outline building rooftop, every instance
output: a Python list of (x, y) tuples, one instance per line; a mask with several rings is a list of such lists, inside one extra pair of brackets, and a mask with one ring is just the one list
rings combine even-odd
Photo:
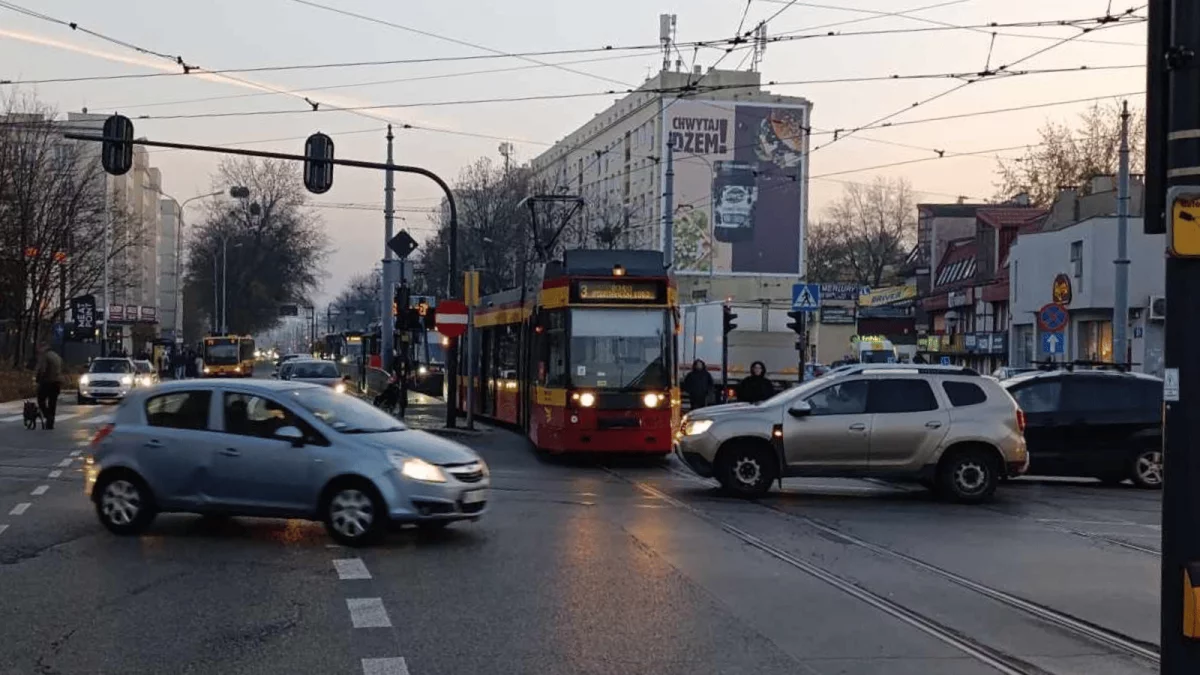
[(976, 271), (977, 244), (974, 237), (952, 240), (939, 265), (934, 286), (938, 287), (955, 284), (973, 278)]

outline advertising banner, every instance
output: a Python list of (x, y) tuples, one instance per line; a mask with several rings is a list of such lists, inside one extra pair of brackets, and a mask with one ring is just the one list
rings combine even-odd
[(76, 297), (71, 300), (71, 308), (73, 321), (78, 329), (90, 331), (96, 329), (96, 303), (94, 295), (85, 295)]
[(828, 300), (849, 301), (857, 301), (860, 295), (871, 292), (869, 288), (850, 283), (821, 283), (821, 297), (823, 302)]
[(858, 305), (864, 307), (886, 305), (913, 299), (917, 296), (917, 289), (915, 285), (902, 285), (873, 290), (859, 296)]
[(674, 268), (678, 274), (728, 274), (801, 276), (808, 192), (807, 188), (808, 104), (759, 104), (679, 99), (664, 102), (664, 139), (674, 150)]

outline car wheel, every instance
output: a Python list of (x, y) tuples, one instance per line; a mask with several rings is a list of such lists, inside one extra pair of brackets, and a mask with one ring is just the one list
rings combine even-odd
[(979, 449), (968, 449), (954, 453), (940, 464), (937, 479), (937, 491), (941, 497), (962, 503), (979, 503), (987, 500), (992, 496), (999, 482), (998, 462), (986, 451)]
[(386, 519), (386, 511), (380, 498), (372, 487), (361, 481), (340, 483), (330, 490), (322, 510), (327, 531), (332, 538), (341, 544), (349, 546), (361, 546), (369, 543), (378, 537), (382, 530)]
[(144, 531), (156, 517), (156, 509), (151, 492), (141, 479), (132, 474), (123, 473), (101, 478), (95, 489), (96, 498), (95, 503), (98, 517), (103, 525), (112, 532), (119, 535), (133, 535)]
[(767, 449), (757, 445), (741, 444), (723, 452), (717, 474), (718, 480), (726, 492), (742, 498), (757, 498), (766, 494), (778, 475), (778, 465), (774, 454)]
[(1141, 450), (1132, 458), (1130, 476), (1135, 486), (1145, 489), (1161, 489), (1163, 480), (1163, 454), (1161, 448), (1153, 447)]

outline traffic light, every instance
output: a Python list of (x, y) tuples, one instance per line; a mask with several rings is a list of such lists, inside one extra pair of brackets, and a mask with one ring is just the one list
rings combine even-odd
[(124, 175), (131, 169), (133, 158), (133, 140), (134, 130), (132, 122), (129, 118), (121, 115), (113, 115), (106, 119), (103, 128), (103, 137), (101, 157), (103, 170), (112, 175)]
[(737, 328), (737, 324), (733, 321), (739, 316), (727, 305), (723, 305), (723, 328), (725, 335)]
[(404, 331), (411, 330), (412, 324), (413, 312), (409, 306), (410, 296), (410, 292), (407, 286), (401, 285), (394, 288), (392, 311), (395, 322), (395, 330), (400, 331)]
[(794, 331), (801, 338), (796, 341), (795, 346), (797, 350), (802, 352), (805, 348), (805, 342), (803, 338), (805, 331), (806, 317), (806, 313), (801, 311), (790, 311), (787, 316), (793, 320), (786, 324), (786, 327)]
[(331, 188), (333, 180), (333, 163), (328, 160), (334, 159), (334, 145), (332, 139), (327, 135), (319, 132), (312, 135), (306, 140), (305, 149), (304, 183), (307, 190), (315, 194), (323, 194)]

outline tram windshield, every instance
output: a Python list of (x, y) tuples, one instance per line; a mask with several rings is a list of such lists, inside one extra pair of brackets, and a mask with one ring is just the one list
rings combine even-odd
[(571, 309), (570, 342), (570, 379), (573, 386), (615, 390), (631, 390), (662, 389), (669, 386), (669, 337), (668, 313), (662, 309), (620, 309)]

